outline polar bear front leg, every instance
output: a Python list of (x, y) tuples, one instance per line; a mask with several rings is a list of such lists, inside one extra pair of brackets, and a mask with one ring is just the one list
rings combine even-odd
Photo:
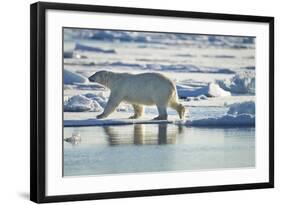
[(105, 118), (111, 114), (121, 102), (122, 101), (122, 97), (117, 95), (117, 96), (113, 93), (111, 92), (109, 99), (104, 109), (103, 113), (97, 116), (96, 118), (99, 119)]
[(133, 104), (134, 111), (134, 115), (128, 118), (131, 119), (136, 119), (142, 116), (144, 109), (145, 108), (141, 105), (137, 104)]
[(157, 109), (158, 109), (159, 116), (153, 119), (154, 120), (167, 120), (167, 106), (165, 105), (157, 105)]

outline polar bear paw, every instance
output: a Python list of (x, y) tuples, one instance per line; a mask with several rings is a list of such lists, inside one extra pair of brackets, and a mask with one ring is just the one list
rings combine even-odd
[(135, 115), (131, 116), (130, 115), (129, 119), (137, 119), (141, 116)]
[(163, 115), (159, 116), (153, 119), (154, 120), (167, 120), (167, 115)]
[(101, 115), (97, 115), (96, 118), (98, 119), (102, 119), (106, 117), (104, 114), (99, 114)]

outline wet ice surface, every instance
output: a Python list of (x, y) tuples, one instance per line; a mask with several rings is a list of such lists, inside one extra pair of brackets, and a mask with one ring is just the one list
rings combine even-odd
[(69, 137), (74, 133), (80, 133), (82, 139), (80, 143), (75, 145), (64, 141), (64, 176), (96, 175), (111, 174), (134, 173), (143, 173), (148, 172), (202, 170), (251, 167), (255, 167), (255, 128), (195, 128), (182, 126), (178, 126), (171, 124), (158, 124), (153, 125), (141, 124), (136, 125), (83, 127), (70, 128), (64, 128), (64, 136)]

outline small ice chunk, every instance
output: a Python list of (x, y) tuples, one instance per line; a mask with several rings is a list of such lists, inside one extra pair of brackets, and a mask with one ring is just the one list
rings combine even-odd
[(99, 94), (88, 93), (84, 95), (86, 96), (85, 97), (89, 98), (94, 101), (98, 102), (99, 105), (104, 108), (107, 103), (107, 98), (103, 96), (104, 95), (99, 93)]
[(210, 83), (208, 86), (208, 89), (207, 96), (212, 97), (220, 97), (231, 96), (231, 93), (222, 89), (219, 85), (214, 83)]
[(186, 101), (193, 101), (194, 99), (194, 97), (188, 97), (187, 96)]
[(81, 143), (82, 140), (80, 134), (78, 133), (73, 133), (72, 136), (64, 139), (65, 141), (70, 143), (74, 145), (76, 145), (80, 143)]
[(92, 107), (92, 100), (82, 95), (77, 95), (70, 98), (69, 98), (67, 102), (65, 102), (64, 107), (64, 111), (71, 112), (77, 112), (90, 111)]
[(203, 100), (207, 100), (208, 99), (207, 96), (203, 95), (200, 95), (199, 97), (198, 95), (199, 99)]

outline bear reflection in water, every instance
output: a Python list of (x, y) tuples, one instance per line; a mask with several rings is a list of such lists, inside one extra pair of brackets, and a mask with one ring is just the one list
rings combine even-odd
[(123, 130), (118, 129), (118, 126), (107, 126), (103, 127), (104, 131), (108, 138), (108, 141), (109, 145), (124, 145), (128, 144), (142, 145), (171, 144), (175, 144), (177, 140), (177, 137), (182, 131), (181, 127), (175, 127), (172, 129), (168, 129), (168, 125), (166, 124), (157, 124), (159, 125), (154, 127), (157, 129), (146, 129), (146, 125), (144, 124), (135, 124), (133, 128), (133, 133), (129, 132), (128, 134), (128, 130)]

